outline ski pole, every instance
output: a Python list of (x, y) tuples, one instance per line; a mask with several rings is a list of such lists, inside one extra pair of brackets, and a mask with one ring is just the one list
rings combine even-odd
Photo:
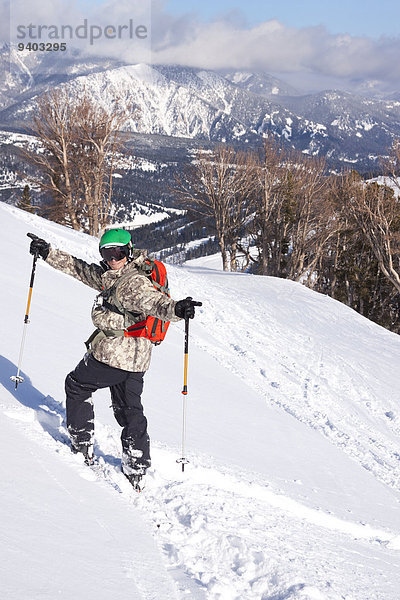
[[(189, 337), (189, 318), (185, 316), (185, 331), (184, 354), (184, 382), (182, 391), (183, 399), (182, 424), (182, 451), (181, 458), (175, 462), (182, 464), (182, 472), (184, 472), (185, 464), (189, 464), (189, 460), (185, 457), (186, 431), (186, 400), (188, 391), (187, 388), (188, 355)], [(196, 306), (200, 306), (202, 305), (201, 301), (192, 303)]]
[(185, 317), (185, 331), (184, 354), (184, 382), (182, 392), (183, 397), (182, 416), (182, 449), (181, 458), (176, 461), (181, 464), (183, 473), (185, 465), (189, 463), (185, 456), (186, 429), (186, 408), (187, 386), (188, 355), (189, 333), (189, 318)]
[[(15, 390), (18, 386), (18, 383), (22, 383), (24, 380), (20, 373), (23, 353), (25, 342), (27, 327), (29, 320), (29, 315), (32, 293), (35, 274), (36, 265), (39, 255), (36, 251), (33, 258), (33, 264), (31, 274), (27, 305), (26, 312), (24, 320), (24, 325), (22, 339), (21, 343), (18, 363), (17, 372), (16, 376), (11, 376), (10, 379), (15, 382)], [(33, 239), (38, 236), (31, 234), (26, 234)]]

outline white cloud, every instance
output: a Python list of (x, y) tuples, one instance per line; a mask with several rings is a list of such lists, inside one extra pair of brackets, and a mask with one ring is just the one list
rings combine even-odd
[(234, 28), (232, 24), (221, 21), (206, 25), (198, 23), (196, 27), (191, 26), (191, 36), (184, 36), (173, 44), (160, 47), (157, 39), (153, 39), (154, 48), (153, 57), (154, 62), (167, 62), (182, 63), (197, 67), (220, 68), (257, 69), (273, 72), (287, 73), (294, 72), (349, 81), (370, 79), (386, 81), (390, 85), (398, 85), (400, 74), (400, 38), (382, 38), (375, 40), (365, 37), (331, 34), (323, 26), (303, 28), (287, 27), (275, 20), (270, 20), (251, 28), (244, 29)]
[[(400, 81), (400, 37), (377, 39), (330, 33), (322, 26), (300, 28), (288, 27), (276, 20), (270, 20), (248, 28), (236, 13), (209, 23), (201, 22), (194, 13), (188, 13), (180, 17), (174, 17), (167, 13), (162, 0), (110, 0), (102, 4), (69, 3), (63, 0), (12, 0), (12, 24), (33, 22), (81, 24), (83, 19), (101, 26), (123, 24), (132, 16), (136, 23), (145, 22), (150, 31), (150, 6), (151, 10), (151, 31), (146, 44), (134, 44), (135, 40), (127, 39), (98, 40), (94, 45), (86, 44), (85, 52), (117, 58), (129, 62), (150, 61), (154, 63), (172, 63), (211, 69), (228, 68), (266, 71), (285, 77), (290, 81), (313, 87), (335, 86), (347, 89), (373, 81), (375, 87), (388, 90), (398, 89)], [(151, 53), (140, 53), (141, 48), (148, 51), (151, 40)]]

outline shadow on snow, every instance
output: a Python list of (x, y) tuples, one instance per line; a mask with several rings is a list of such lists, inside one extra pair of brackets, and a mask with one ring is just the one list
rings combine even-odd
[[(70, 447), (70, 440), (67, 432), (65, 408), (63, 404), (52, 397), (48, 395), (46, 396), (33, 385), (28, 375), (21, 371), (20, 374), (23, 378), (23, 382), (18, 384), (17, 390), (15, 387), (15, 383), (9, 379), (17, 373), (17, 366), (5, 357), (0, 354), (0, 384), (22, 405), (34, 411), (36, 419), (47, 434), (48, 434), (56, 441), (64, 444)], [(120, 461), (113, 456), (104, 454), (95, 444), (96, 455), (102, 457), (104, 461), (114, 466)]]

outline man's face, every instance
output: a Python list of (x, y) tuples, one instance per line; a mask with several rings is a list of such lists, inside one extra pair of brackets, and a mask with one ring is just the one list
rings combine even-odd
[(118, 270), (120, 269), (125, 265), (127, 261), (127, 257), (123, 257), (122, 259), (118, 260), (114, 259), (116, 258), (111, 258), (113, 259), (107, 261), (107, 263), (112, 270)]
[(100, 250), (101, 256), (107, 263), (111, 270), (119, 270), (124, 266), (128, 259), (129, 250), (127, 246), (110, 246), (112, 247), (107, 247)]

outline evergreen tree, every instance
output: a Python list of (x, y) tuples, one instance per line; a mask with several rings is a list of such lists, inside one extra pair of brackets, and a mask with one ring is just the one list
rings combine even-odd
[(32, 205), (31, 197), (30, 188), (28, 184), (26, 184), (23, 189), (22, 196), (18, 197), (17, 207), (30, 213), (34, 213), (35, 209)]

